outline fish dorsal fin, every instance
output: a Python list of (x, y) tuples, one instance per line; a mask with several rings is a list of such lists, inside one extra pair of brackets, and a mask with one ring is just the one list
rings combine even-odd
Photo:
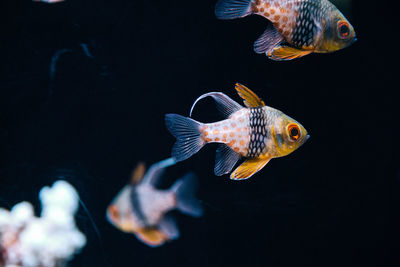
[(275, 27), (274, 27), (271, 22), (267, 27), (263, 34), (254, 42), (254, 51), (259, 54), (263, 54), (268, 52), (270, 51), (280, 43), (284, 40), (283, 36), (279, 33)]
[(143, 179), (143, 183), (150, 184), (154, 186), (157, 185), (158, 182), (164, 172), (165, 168), (174, 165), (176, 162), (174, 158), (170, 158), (163, 160), (152, 165), (150, 167), (145, 175)]
[(163, 245), (166, 241), (170, 240), (166, 234), (159, 230), (154, 228), (143, 228), (139, 230), (139, 231), (135, 233), (137, 238), (149, 246), (153, 247), (157, 247)]
[(291, 60), (305, 56), (313, 52), (311, 51), (305, 50), (301, 50), (290, 46), (284, 45), (276, 45), (271, 51), (267, 52), (267, 56), (271, 59), (277, 61), (286, 61)]
[(144, 162), (139, 162), (135, 168), (132, 172), (131, 177), (131, 183), (133, 184), (137, 184), (141, 181), (145, 174), (145, 166)]
[(255, 93), (245, 86), (239, 83), (236, 83), (235, 88), (240, 97), (244, 100), (244, 103), (248, 108), (252, 108), (265, 106), (265, 104), (263, 100), (258, 97)]
[(250, 178), (253, 175), (260, 170), (268, 163), (271, 158), (269, 157), (256, 157), (258, 158), (254, 158), (248, 159), (243, 163), (231, 174), (230, 178), (234, 180), (241, 180)]
[(239, 110), (244, 107), (239, 104), (226, 95), (220, 92), (212, 92), (201, 95), (198, 99), (197, 97), (196, 101), (193, 104), (190, 111), (190, 115), (189, 115), (191, 118), (193, 110), (198, 101), (204, 98), (209, 96), (213, 98), (216, 102), (218, 110), (220, 111), (225, 118), (229, 117), (231, 114)]
[(219, 144), (219, 147), (217, 148), (216, 155), (215, 166), (214, 171), (215, 175), (220, 176), (225, 174), (230, 173), (234, 166), (240, 158), (240, 155), (233, 150), (225, 144)]

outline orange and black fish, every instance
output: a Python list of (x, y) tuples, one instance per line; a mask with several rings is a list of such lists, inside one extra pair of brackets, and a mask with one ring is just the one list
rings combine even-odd
[(190, 116), (195, 105), (200, 99), (210, 96), (216, 101), (219, 109), (227, 119), (214, 123), (203, 123), (175, 114), (167, 114), (165, 118), (167, 128), (177, 139), (172, 151), (172, 156), (178, 161), (184, 160), (196, 153), (207, 143), (221, 143), (217, 151), (214, 173), (218, 176), (229, 173), (240, 158), (248, 159), (230, 174), (230, 178), (236, 180), (247, 179), (260, 170), (273, 158), (281, 157), (289, 154), (301, 146), (309, 137), (305, 128), (298, 122), (276, 109), (266, 106), (264, 102), (248, 88), (236, 83), (236, 91), (244, 99), (245, 108), (224, 94), (219, 92), (208, 93), (201, 96), (196, 100), (191, 109)]
[(131, 183), (123, 188), (117, 195), (109, 206), (106, 215), (110, 223), (122, 231), (135, 234), (137, 238), (146, 244), (152, 247), (156, 247), (162, 245), (167, 241), (173, 240), (179, 238), (179, 231), (175, 222), (174, 218), (165, 213), (171, 210), (176, 209), (191, 216), (198, 217), (202, 215), (202, 209), (198, 201), (194, 198), (194, 194), (196, 187), (196, 179), (194, 175), (190, 173), (179, 180), (168, 190), (161, 190), (154, 187), (161, 178), (165, 168), (176, 163), (174, 159), (170, 158), (152, 165), (146, 174), (144, 164), (139, 164), (133, 173)]
[(216, 5), (215, 12), (216, 16), (220, 19), (232, 19), (244, 17), (252, 14), (256, 14), (264, 17), (271, 22), (265, 31), (254, 44), (254, 52), (261, 54), (265, 54), (271, 59), (279, 61), (282, 60), (289, 60), (302, 57), (311, 53), (327, 53), (337, 51), (350, 45), (356, 41), (356, 34), (353, 27), (344, 16), (332, 3), (327, 0), (219, 0)]

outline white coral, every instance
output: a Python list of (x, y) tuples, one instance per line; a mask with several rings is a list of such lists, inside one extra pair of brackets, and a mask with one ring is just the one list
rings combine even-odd
[(15, 266), (24, 267), (52, 267), (56, 266), (58, 262), (68, 260), (86, 244), (86, 238), (76, 227), (74, 219), (74, 215), (78, 208), (79, 202), (79, 196), (73, 187), (65, 181), (58, 181), (54, 183), (52, 188), (45, 187), (40, 191), (39, 195), (42, 205), (41, 217), (35, 217), (32, 205), (27, 202), (22, 202), (14, 206), (10, 212), (0, 208), (0, 245), (5, 249), (6, 255), (7, 267)]

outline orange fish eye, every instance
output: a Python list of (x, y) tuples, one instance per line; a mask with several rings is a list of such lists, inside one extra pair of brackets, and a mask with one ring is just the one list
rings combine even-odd
[(350, 33), (349, 23), (346, 21), (339, 21), (338, 24), (338, 32), (339, 38), (343, 39), (347, 39), (345, 38), (349, 37)]
[(290, 124), (288, 127), (289, 136), (291, 139), (291, 140), (295, 141), (299, 139), (301, 135), (301, 132), (299, 128), (296, 124)]

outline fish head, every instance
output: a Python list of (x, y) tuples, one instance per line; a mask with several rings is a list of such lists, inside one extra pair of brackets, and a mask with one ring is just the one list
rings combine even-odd
[(126, 232), (136, 232), (137, 228), (134, 220), (132, 214), (131, 204), (129, 196), (131, 188), (130, 186), (125, 186), (117, 195), (107, 208), (106, 215), (107, 218), (110, 223), (120, 230)]
[(324, 35), (321, 42), (319, 50), (322, 52), (333, 52), (347, 47), (354, 43), (357, 40), (355, 31), (353, 27), (350, 23), (338, 9), (334, 8), (330, 13), (330, 14), (327, 18), (323, 19)]
[(287, 155), (293, 152), (308, 140), (309, 136), (306, 129), (297, 121), (282, 113), (281, 113), (278, 120), (276, 122), (272, 132), (272, 137), (275, 141), (277, 155), (275, 156), (279, 157)]

